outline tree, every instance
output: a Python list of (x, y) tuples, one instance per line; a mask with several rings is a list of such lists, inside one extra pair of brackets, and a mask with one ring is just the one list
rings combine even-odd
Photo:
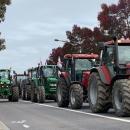
[[(0, 0), (0, 23), (4, 21), (5, 20), (5, 16), (6, 10), (7, 5), (10, 5), (11, 4), (11, 0)], [(5, 39), (1, 38), (0, 39), (0, 50), (6, 49), (5, 48)], [(1, 37), (1, 32), (0, 35)]]
[(62, 60), (64, 55), (63, 53), (63, 49), (60, 47), (59, 47), (57, 48), (52, 49), (52, 53), (50, 55), (48, 61), (47, 59), (47, 64), (57, 64), (59, 55)]
[(94, 40), (93, 31), (90, 29), (86, 27), (84, 27), (82, 28), (76, 25), (74, 25), (72, 29), (72, 31), (67, 31), (66, 33), (68, 41), (68, 45), (69, 44), (73, 46), (70, 48), (72, 53), (92, 53), (92, 52), (94, 53), (95, 51), (94, 47), (97, 45), (93, 42)]
[(130, 24), (129, 20), (130, 14), (130, 0), (119, 0), (118, 4), (117, 5), (115, 4), (110, 5), (104, 4), (101, 5), (101, 12), (99, 12), (98, 17), (99, 22), (100, 24), (100, 28), (103, 33), (106, 33), (107, 30), (108, 35), (112, 36), (116, 36), (115, 35), (119, 38), (123, 37), (122, 36), (126, 37), (130, 36)]
[[(100, 51), (98, 47), (98, 43), (103, 41), (105, 42), (112, 39), (113, 36), (118, 36), (116, 37), (121, 38), (122, 36), (126, 37), (130, 37), (130, 20), (129, 22), (130, 16), (130, 0), (119, 0), (118, 4), (114, 4), (110, 5), (105, 4), (105, 3), (101, 5), (101, 10), (98, 14), (98, 16), (97, 18), (99, 22), (99, 27), (94, 27), (94, 29), (93, 30), (87, 27), (82, 27), (75, 25), (73, 27), (71, 31), (66, 31), (67, 40), (63, 46), (62, 51), (62, 58), (64, 54), (71, 53), (100, 53)], [(52, 50), (55, 52), (51, 53), (51, 57), (54, 61), (53, 62), (57, 61), (58, 56), (54, 54), (58, 51), (56, 50)]]

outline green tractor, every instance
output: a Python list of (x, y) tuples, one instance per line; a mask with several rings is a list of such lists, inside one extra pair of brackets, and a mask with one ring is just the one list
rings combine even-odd
[(0, 96), (3, 98), (8, 98), (9, 101), (17, 102), (19, 99), (19, 88), (16, 86), (15, 86), (10, 74), (10, 70), (8, 69), (1, 69), (0, 72)]
[(56, 94), (57, 78), (57, 66), (53, 65), (46, 65), (44, 66), (40, 66), (36, 68), (32, 69), (31, 78), (31, 101), (34, 102), (44, 103), (45, 101), (45, 99), (49, 99), (57, 101), (56, 100)]

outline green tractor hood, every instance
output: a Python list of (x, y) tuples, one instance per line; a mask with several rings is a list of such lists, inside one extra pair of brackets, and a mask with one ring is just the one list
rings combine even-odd
[(47, 82), (52, 83), (57, 83), (58, 79), (57, 81), (57, 78), (53, 77), (48, 77), (47, 80)]
[(10, 84), (10, 80), (8, 79), (0, 79), (0, 84)]

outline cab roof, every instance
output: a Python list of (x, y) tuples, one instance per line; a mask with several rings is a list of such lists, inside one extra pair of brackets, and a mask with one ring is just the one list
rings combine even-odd
[[(126, 39), (122, 38), (116, 41), (118, 42), (116, 43), (121, 44), (125, 44), (123, 45), (128, 44), (130, 45), (130, 39), (128, 38)], [(105, 45), (114, 45), (115, 41), (114, 43), (114, 40), (110, 40), (112, 41), (105, 42)]]
[(10, 71), (10, 69), (0, 69), (0, 71)]
[(66, 59), (70, 58), (79, 59), (98, 59), (99, 55), (98, 57), (98, 54), (92, 54), (94, 53), (90, 54), (67, 54), (63, 57)]

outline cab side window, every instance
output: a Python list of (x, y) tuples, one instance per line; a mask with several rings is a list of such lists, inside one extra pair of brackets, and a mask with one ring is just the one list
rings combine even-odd
[(113, 47), (110, 46), (110, 47), (105, 48), (105, 50), (102, 56), (103, 56), (103, 63), (106, 64), (113, 64), (114, 60), (114, 52)]

